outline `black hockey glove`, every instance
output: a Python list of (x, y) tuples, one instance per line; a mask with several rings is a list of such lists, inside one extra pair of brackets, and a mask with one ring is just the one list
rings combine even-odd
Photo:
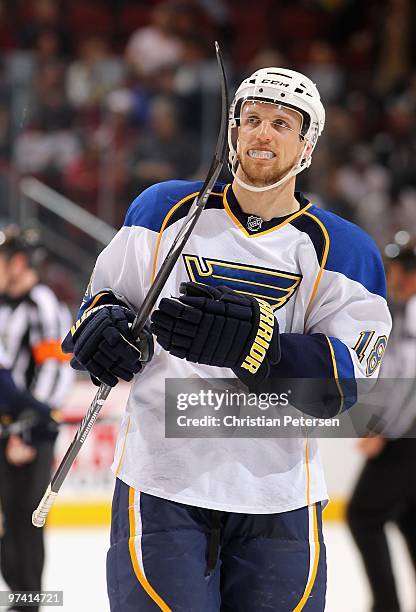
[(13, 410), (5, 409), (1, 409), (0, 420), (0, 437), (7, 437), (10, 435), (20, 435), (23, 440), (28, 444), (35, 447), (46, 441), (53, 442), (58, 435), (59, 423), (56, 417), (56, 412), (52, 410), (50, 406), (37, 400), (27, 391), (19, 391), (18, 402), (14, 404)]
[(28, 427), (22, 429), (21, 437), (26, 444), (36, 447), (45, 442), (54, 442), (59, 432), (59, 420), (55, 411), (49, 409), (47, 413), (29, 409), (29, 410), (22, 412), (16, 424), (20, 422), (23, 424), (27, 421)]
[(120, 378), (126, 381), (130, 381), (136, 373), (140, 372), (146, 362), (150, 361), (153, 355), (153, 339), (148, 329), (142, 331), (139, 339), (135, 340), (131, 333), (130, 325), (135, 317), (135, 313), (127, 307), (118, 305), (106, 305), (91, 309), (79, 319), (67, 335), (62, 344), (62, 348), (65, 353), (73, 352), (75, 357), (70, 364), (76, 369), (86, 369), (92, 376), (110, 386), (115, 386)]
[(254, 388), (268, 375), (270, 366), (280, 362), (280, 348), (278, 323), (268, 302), (246, 295), (240, 294), (224, 286), (212, 287), (191, 282), (181, 284), (180, 291), (183, 295), (176, 299), (162, 298), (158, 309), (152, 315), (151, 331), (155, 334), (159, 344), (172, 355), (197, 363), (230, 368), (250, 388)]

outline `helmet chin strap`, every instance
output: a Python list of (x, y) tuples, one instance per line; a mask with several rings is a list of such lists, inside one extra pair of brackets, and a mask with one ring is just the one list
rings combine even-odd
[(299, 160), (289, 171), (286, 175), (273, 184), (262, 187), (257, 187), (244, 182), (241, 178), (238, 177), (236, 171), (233, 169), (231, 169), (234, 178), (239, 185), (243, 188), (249, 191), (256, 192), (262, 192), (270, 190), (278, 187), (294, 176), (298, 174), (310, 165), (310, 156), (306, 163), (302, 166), (300, 162), (303, 158), (309, 143), (306, 141), (304, 149), (300, 155)]

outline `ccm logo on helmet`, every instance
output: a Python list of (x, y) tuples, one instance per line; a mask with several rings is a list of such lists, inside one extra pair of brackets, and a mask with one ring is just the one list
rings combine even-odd
[(268, 79), (264, 79), (260, 82), (264, 83), (276, 85), (287, 87), (289, 86), (289, 83), (285, 83), (280, 81)]
[(255, 374), (261, 365), (265, 357), (273, 336), (275, 318), (271, 307), (266, 301), (256, 298), (260, 306), (260, 318), (257, 333), (248, 354), (241, 365), (242, 368), (248, 370), (251, 374)]

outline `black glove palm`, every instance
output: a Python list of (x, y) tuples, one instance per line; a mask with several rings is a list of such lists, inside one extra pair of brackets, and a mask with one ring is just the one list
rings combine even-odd
[(172, 355), (194, 362), (210, 365), (231, 368), (240, 379), (251, 388), (257, 385), (268, 375), (270, 364), (278, 363), (280, 355), (278, 324), (268, 303), (234, 291), (224, 286), (212, 287), (190, 282), (181, 284), (180, 290), (183, 295), (177, 299), (162, 298), (157, 310), (152, 315), (151, 331), (155, 334), (160, 345)]

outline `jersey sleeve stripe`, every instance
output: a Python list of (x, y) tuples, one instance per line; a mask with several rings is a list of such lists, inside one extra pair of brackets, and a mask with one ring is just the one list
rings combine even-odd
[(334, 371), (334, 375), (341, 398), (340, 412), (349, 408), (357, 402), (357, 386), (355, 380), (355, 376), (354, 367), (349, 350), (345, 344), (337, 338), (333, 337), (327, 337), (328, 344), (330, 348)]
[(325, 244), (319, 271), (315, 281), (311, 296), (308, 303), (307, 310), (308, 311), (315, 296), (317, 292), (319, 285), (327, 260), (329, 251), (330, 241), (329, 235), (324, 225), (316, 216), (309, 212), (305, 210), (305, 214), (316, 222), (322, 231), (325, 238)]
[(339, 380), (337, 364), (336, 360), (333, 346), (331, 341), (327, 336), (327, 341), (329, 346), (333, 367), (334, 373), (334, 377), (340, 396), (340, 404), (339, 412), (340, 414), (343, 410), (344, 406), (344, 394), (341, 386)]

